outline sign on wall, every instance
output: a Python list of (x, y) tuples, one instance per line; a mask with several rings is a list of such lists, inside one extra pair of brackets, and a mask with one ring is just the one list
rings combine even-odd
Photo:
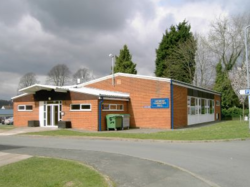
[(152, 98), (151, 101), (151, 108), (154, 109), (165, 108), (169, 108), (169, 98)]

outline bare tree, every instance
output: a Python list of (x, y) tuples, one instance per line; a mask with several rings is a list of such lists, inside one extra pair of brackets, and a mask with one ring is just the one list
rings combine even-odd
[(206, 88), (210, 88), (213, 82), (214, 82), (215, 70), (215, 65), (216, 63), (213, 57), (213, 55), (209, 49), (208, 43), (207, 39), (203, 36), (196, 34), (195, 36), (197, 43), (197, 49), (195, 54), (195, 58), (196, 66), (194, 80), (194, 85)]
[(79, 68), (73, 76), (73, 82), (76, 83), (77, 83), (77, 79), (81, 80), (80, 81), (80, 83), (82, 83), (93, 79), (94, 77), (93, 73), (88, 69), (86, 68), (81, 68), (80, 70)]
[(67, 65), (63, 64), (59, 64), (55, 66), (49, 71), (47, 78), (47, 82), (50, 83), (51, 83), (56, 86), (63, 86), (68, 83), (70, 82), (71, 74), (69, 69)]
[(32, 85), (38, 83), (37, 78), (36, 80), (36, 75), (34, 73), (30, 72), (28, 73), (27, 73), (21, 77), (19, 82), (18, 89), (18, 90)]
[(211, 24), (211, 29), (209, 35), (209, 42), (208, 42), (210, 50), (215, 54), (217, 58), (217, 62), (221, 61), (227, 73), (231, 70), (232, 70), (234, 66), (240, 58), (239, 57), (244, 54), (243, 53), (244, 47), (243, 36), (244, 38), (243, 31), (245, 26), (250, 21), (244, 17), (246, 17), (246, 15), (239, 15), (237, 16), (225, 18), (220, 18), (215, 21)]

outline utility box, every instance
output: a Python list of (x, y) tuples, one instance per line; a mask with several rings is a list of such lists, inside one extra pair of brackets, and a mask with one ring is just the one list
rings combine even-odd
[(58, 124), (58, 128), (71, 128), (72, 126), (71, 125), (71, 121), (59, 121)]
[(29, 121), (28, 122), (28, 127), (39, 127), (40, 126), (40, 122), (37, 120), (31, 120)]
[(117, 128), (122, 129), (122, 127), (123, 117), (121, 115), (117, 114), (109, 114), (106, 116), (107, 126), (107, 130), (112, 129), (116, 130), (119, 129)]

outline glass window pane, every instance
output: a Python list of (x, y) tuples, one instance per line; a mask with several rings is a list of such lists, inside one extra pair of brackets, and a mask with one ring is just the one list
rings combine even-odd
[(31, 105), (26, 105), (26, 110), (32, 110), (33, 108), (33, 106)]
[(90, 109), (90, 105), (81, 105), (81, 109), (84, 110), (89, 110)]
[(72, 105), (71, 106), (71, 110), (80, 110), (80, 104), (74, 104)]
[(123, 110), (123, 105), (119, 104), (117, 106), (117, 110)]
[(20, 105), (19, 107), (18, 105), (18, 110), (25, 110), (25, 106), (24, 105)]
[(103, 104), (102, 107), (103, 110), (109, 110), (109, 104)]
[(201, 99), (201, 114), (205, 114), (205, 99)]
[(110, 105), (110, 110), (117, 110), (117, 105)]
[(191, 115), (195, 115), (195, 98), (191, 98)]

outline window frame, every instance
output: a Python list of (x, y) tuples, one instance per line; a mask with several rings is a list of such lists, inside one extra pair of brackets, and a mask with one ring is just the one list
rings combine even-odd
[[(18, 111), (34, 111), (33, 110), (33, 105), (18, 105)], [(31, 110), (29, 109), (27, 110), (27, 106), (31, 106), (32, 108)], [(24, 107), (24, 109), (20, 109), (19, 107)]]
[[(92, 111), (92, 105), (89, 103), (82, 103), (80, 104), (70, 104), (70, 111)], [(84, 105), (89, 105), (90, 107), (90, 109), (82, 109), (83, 104)], [(75, 105), (79, 105), (79, 109), (72, 109), (72, 106)]]
[[(113, 104), (103, 103), (102, 106), (102, 111), (124, 111), (124, 104), (116, 104), (111, 103)], [(103, 105), (108, 105), (109, 107), (108, 109), (103, 109)], [(116, 109), (111, 109), (110, 110), (110, 106), (114, 106), (115, 105), (116, 107)], [(122, 107), (122, 109), (118, 109), (118, 105), (121, 105)]]

